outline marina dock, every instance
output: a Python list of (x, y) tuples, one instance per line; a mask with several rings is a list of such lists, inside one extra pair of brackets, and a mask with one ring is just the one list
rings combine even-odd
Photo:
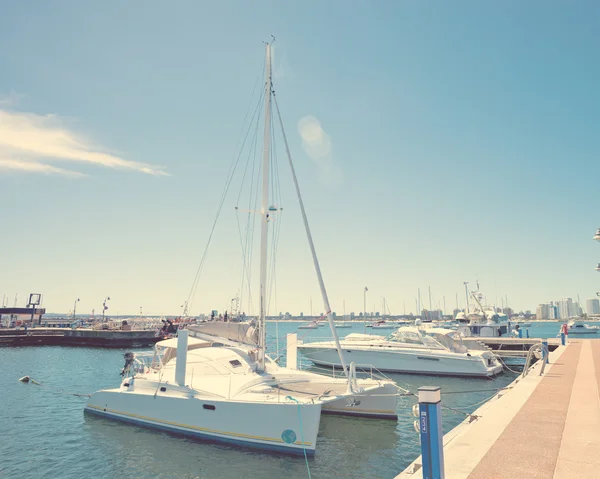
[[(600, 406), (598, 392), (600, 388), (600, 341), (583, 339), (570, 340), (567, 346), (557, 348), (549, 354), (549, 362), (541, 376), (542, 361), (537, 362), (525, 377), (520, 377), (507, 389), (499, 393), (443, 437), (445, 475), (446, 479), (505, 479), (523, 477), (544, 479), (599, 478), (600, 460)], [(395, 479), (422, 478), (422, 461), (420, 456)]]

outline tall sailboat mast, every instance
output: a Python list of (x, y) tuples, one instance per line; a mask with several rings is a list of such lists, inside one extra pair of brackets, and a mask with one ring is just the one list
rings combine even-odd
[(271, 93), (272, 87), (271, 64), (271, 44), (266, 42), (265, 93), (265, 102), (264, 113), (265, 117), (262, 174), (261, 228), (260, 272), (260, 304), (259, 327), (260, 334), (259, 341), (259, 365), (263, 371), (265, 367), (266, 333), (266, 298), (267, 276), (267, 259), (269, 208), (269, 177), (270, 155), (269, 147), (270, 143), (271, 119)]

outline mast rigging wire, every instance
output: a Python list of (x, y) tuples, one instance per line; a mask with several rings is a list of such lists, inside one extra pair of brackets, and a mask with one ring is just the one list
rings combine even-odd
[[(187, 307), (186, 309), (191, 309), (193, 304), (201, 272), (205, 262), (207, 253), (222, 209), (230, 187), (245, 144), (249, 135), (251, 126), (258, 110), (260, 105), (260, 99), (259, 99), (249, 126), (243, 140), (238, 154), (231, 163), (225, 183), (223, 192), (220, 199), (218, 208), (211, 229), (209, 236), (192, 284), (186, 303)], [(247, 118), (252, 100), (246, 113), (244, 123)]]

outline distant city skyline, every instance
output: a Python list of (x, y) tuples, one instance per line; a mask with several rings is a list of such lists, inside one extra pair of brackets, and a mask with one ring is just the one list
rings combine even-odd
[[(76, 304), (76, 316), (87, 316), (93, 314), (97, 317), (102, 315), (103, 306), (106, 305), (106, 315), (123, 316), (181, 316), (184, 310), (184, 305), (167, 312), (147, 312), (142, 305), (135, 311), (126, 311), (116, 310), (111, 307), (111, 301), (101, 301), (99, 305), (88, 311), (81, 309), (80, 304), (81, 298), (77, 298), (71, 303), (71, 307)], [(382, 305), (373, 304), (366, 312), (368, 317), (377, 317), (389, 314), (394, 316), (403, 315), (411, 315), (418, 316), (422, 313), (431, 312), (433, 319), (438, 319), (439, 311), (445, 315), (455, 315), (457, 311), (465, 311), (464, 302), (456, 308), (456, 304), (447, 305), (447, 310), (432, 304), (433, 308), (423, 307), (419, 312), (416, 308), (396, 310), (387, 309), (389, 303), (386, 299), (386, 313), (383, 310)], [(565, 298), (561, 300), (544, 303), (538, 303), (536, 314), (538, 318), (551, 319), (563, 319), (565, 314), (576, 316), (583, 312), (582, 306), (571, 298)], [(277, 311), (269, 311), (267, 316), (274, 317), (289, 314), (295, 317), (303, 316), (310, 317), (325, 316), (323, 309), (315, 306), (311, 312), (310, 309), (292, 310), (288, 308), (281, 308)], [(0, 307), (28, 307), (29, 294), (17, 295), (11, 298), (4, 293)], [(234, 297), (228, 307), (212, 308), (205, 311), (190, 312), (190, 316), (209, 315), (214, 310), (220, 313), (235, 311), (248, 313), (243, 308), (234, 306)], [(600, 301), (596, 298), (586, 299), (586, 313), (591, 314), (600, 314)], [(346, 308), (346, 310), (331, 310), (339, 318), (346, 316), (359, 317), (363, 315), (363, 309), (350, 310)], [(47, 313), (52, 314), (73, 315), (73, 307), (67, 310), (57, 310), (47, 309)], [(534, 307), (518, 308), (513, 308), (509, 306), (510, 310), (515, 314), (522, 312), (532, 312)], [(499, 305), (486, 301), (485, 296), (482, 304), (504, 309)], [(549, 306), (554, 306), (557, 312), (555, 316), (549, 313)], [(43, 293), (40, 307), (45, 308)], [(589, 313), (590, 310), (599, 312)], [(469, 307), (475, 306), (471, 302)]]
[[(0, 20), (0, 186), (3, 258), (0, 291), (11, 305), (16, 294), (42, 293), (47, 311), (68, 313), (78, 297), (77, 312), (101, 314), (104, 300), (110, 296), (107, 313), (161, 315), (181, 313), (195, 283), (189, 314), (227, 309), (238, 294), (246, 314), (257, 313), (258, 233), (250, 243), (257, 252), (247, 259), (243, 224), (254, 208), (242, 184), (259, 171), (250, 166), (263, 147), (261, 128), (247, 129), (263, 83), (264, 41), (274, 34), (274, 85), (331, 305), (337, 313), (362, 311), (366, 293), (367, 309), (380, 309), (384, 297), (391, 312), (417, 312), (415, 301), (420, 287), (423, 307), (429, 308), (428, 287), (432, 290), (432, 310), (446, 305), (445, 313), (465, 304), (464, 281), (473, 289), (478, 280), (489, 303), (525, 311), (550, 298), (593, 298), (600, 287), (598, 244), (590, 239), (600, 224), (594, 194), (600, 174), (598, 127), (600, 63), (597, 59), (599, 3), (586, 0), (567, 5), (543, 0), (451, 3), (399, 2), (354, 3), (338, 0), (272, 4), (181, 0), (175, 5), (153, 0), (138, 3), (107, 0), (100, 2), (5, 2)], [(275, 124), (273, 197), (283, 209), (273, 224), (278, 228), (276, 283), (270, 292), (269, 312), (324, 310), (280, 135)], [(224, 187), (246, 131), (249, 139), (225, 198)], [(214, 236), (196, 283), (196, 274), (210, 235)], [(214, 215), (222, 204), (221, 216), (213, 232)], [(251, 278), (252, 306), (246, 276)]]

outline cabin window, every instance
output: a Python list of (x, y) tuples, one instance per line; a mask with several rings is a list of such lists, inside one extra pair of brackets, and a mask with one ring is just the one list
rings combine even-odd
[(166, 387), (161, 387), (160, 390), (162, 392), (166, 392)]
[(216, 407), (214, 405), (204, 404), (203, 405), (203, 409), (208, 410), (216, 410)]
[(235, 368), (238, 367), (242, 366), (242, 364), (239, 360), (235, 359), (236, 360), (231, 360), (228, 362), (232, 365), (231, 366)]

